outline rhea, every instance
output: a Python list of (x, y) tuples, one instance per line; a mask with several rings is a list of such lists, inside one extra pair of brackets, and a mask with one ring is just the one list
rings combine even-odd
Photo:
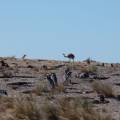
[(67, 58), (71, 61), (71, 60), (74, 61), (75, 57), (76, 56), (72, 53), (71, 53), (67, 55), (66, 56), (63, 52), (63, 56)]

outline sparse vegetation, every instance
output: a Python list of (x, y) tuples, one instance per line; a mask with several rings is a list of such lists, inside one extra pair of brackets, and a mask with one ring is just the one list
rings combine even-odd
[(40, 95), (39, 96), (43, 94), (44, 93), (49, 92), (48, 85), (47, 87), (47, 82), (45, 81), (40, 81), (37, 85), (35, 89), (34, 88), (34, 93), (36, 93), (36, 95)]
[(94, 81), (92, 85), (93, 89), (98, 93), (100, 93), (106, 96), (107, 97), (113, 97), (114, 96), (114, 92), (112, 88), (112, 86), (108, 85), (110, 84), (99, 82), (101, 81)]
[[(5, 61), (10, 67), (1, 66), (0, 77), (1, 81), (0, 104), (0, 118), (3, 120), (110, 120), (114, 117), (117, 118), (111, 111), (112, 108), (114, 113), (118, 109), (115, 105), (119, 105), (119, 91), (117, 91), (119, 88), (119, 79), (120, 73), (119, 72), (120, 68), (118, 64), (117, 69), (115, 64), (113, 64), (115, 69), (110, 68), (111, 64), (104, 64), (93, 61), (89, 64), (78, 62), (71, 63), (62, 61), (52, 61), (47, 60), (47, 61), (43, 60), (39, 61), (26, 59), (26, 60), (6, 58)], [(68, 67), (72, 73), (71, 78), (71, 84), (64, 84), (65, 78), (65, 69)], [(49, 73), (55, 85), (52, 87), (46, 77)], [(110, 99), (112, 98), (107, 99), (106, 97), (110, 97), (114, 96), (114, 92), (112, 88), (115, 88), (115, 95), (116, 95), (115, 99)], [(56, 74), (57, 82), (53, 76), (54, 72)], [(96, 92), (98, 93), (98, 97), (96, 97)], [(93, 88), (90, 87), (91, 83)], [(112, 116), (106, 116), (110, 114)], [(7, 94), (4, 93), (5, 90)], [(118, 114), (119, 111), (115, 113)], [(17, 73), (14, 72), (17, 70)], [(74, 76), (77, 75), (77, 77)]]
[(59, 85), (55, 87), (55, 88), (50, 91), (50, 94), (55, 95), (56, 94), (60, 94), (65, 92), (65, 88), (63, 84), (59, 84)]
[(85, 67), (81, 69), (81, 71), (87, 73), (85, 72), (90, 73), (96, 73), (97, 71), (97, 67), (95, 65), (91, 65), (86, 67)]
[(57, 104), (58, 106), (55, 107), (54, 105), (50, 106), (47, 105), (47, 108), (45, 112), (47, 113), (48, 118), (49, 118), (49, 115), (52, 119), (48, 119), (49, 120), (59, 120), (59, 118), (61, 118), (67, 120), (108, 120), (108, 117), (109, 119), (110, 120), (112, 119), (109, 117), (107, 116), (105, 117), (97, 113), (93, 108), (89, 102), (84, 99), (78, 98), (65, 98), (67, 97), (60, 99)]
[(27, 97), (23, 96), (19, 96), (14, 100), (14, 104), (12, 101), (13, 108), (12, 106), (13, 112), (11, 112), (15, 114), (11, 114), (14, 116), (15, 120), (112, 120), (110, 116), (103, 116), (94, 110), (94, 106), (85, 99), (81, 98), (65, 97), (57, 99), (56, 102), (52, 102), (48, 100), (44, 101), (41, 101), (41, 104), (38, 104), (36, 100), (36, 99), (33, 98), (33, 96), (29, 96)]
[(88, 72), (94, 73), (97, 72), (97, 67), (94, 65), (92, 65), (88, 67)]
[(2, 96), (0, 98), (0, 112), (3, 112), (8, 109), (12, 109), (13, 107), (13, 99), (8, 97)]
[(43, 109), (45, 113), (45, 115), (47, 119), (48, 120), (59, 120), (59, 110), (55, 105), (50, 103), (51, 102), (48, 102), (44, 104)]
[(26, 97), (19, 98), (21, 97), (17, 98), (16, 99), (14, 104), (14, 108), (15, 118), (19, 120), (23, 119), (26, 120), (41, 120), (42, 117), (40, 107), (39, 109), (39, 105), (37, 105), (37, 104), (32, 98)]
[(46, 95), (49, 97), (53, 97), (54, 95), (59, 94), (65, 92), (65, 88), (63, 84), (60, 84), (53, 89), (48, 88), (47, 82), (45, 81), (41, 81), (37, 84), (36, 88), (33, 90), (33, 94), (34, 93), (39, 96), (44, 95), (44, 93), (48, 93)]
[(59, 84), (55, 89), (57, 93), (61, 93), (65, 92), (65, 88), (63, 84)]

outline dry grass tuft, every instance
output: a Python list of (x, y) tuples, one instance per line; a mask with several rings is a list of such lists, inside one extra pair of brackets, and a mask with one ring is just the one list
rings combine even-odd
[(63, 84), (60, 84), (54, 88), (51, 92), (53, 92), (53, 94), (57, 94), (64, 93), (65, 92), (65, 88)]
[(35, 89), (33, 90), (35, 94), (39, 96), (43, 95), (43, 93), (49, 92), (48, 86), (46, 81), (40, 81), (37, 85)]
[(103, 83), (99, 81), (94, 81), (92, 85), (93, 89), (98, 93), (100, 93), (106, 96), (107, 97), (113, 97), (114, 96), (114, 92), (111, 85), (106, 84), (108, 83)]
[(96, 73), (97, 71), (97, 67), (95, 65), (91, 65), (86, 67), (85, 67), (81, 69), (81, 71), (87, 73), (85, 72), (90, 73)]
[(14, 107), (15, 118), (19, 120), (23, 119), (26, 120), (41, 120), (42, 118), (41, 111), (39, 107), (36, 102), (32, 99), (28, 97), (21, 97), (23, 98), (18, 98), (15, 100)]
[(84, 109), (85, 113), (90, 112), (92, 112), (92, 107), (91, 109), (90, 104), (87, 103), (89, 102), (80, 99), (78, 98), (64, 98), (62, 99), (61, 99), (59, 103), (60, 105), (60, 112), (61, 116), (65, 117), (63, 118), (68, 118), (70, 120), (79, 120), (83, 117), (83, 113), (82, 113)]
[(59, 110), (55, 105), (50, 103), (46, 103), (43, 107), (44, 113), (45, 111), (45, 116), (47, 120), (59, 120)]
[(50, 120), (111, 120), (111, 118), (107, 116), (108, 117), (104, 117), (96, 112), (88, 101), (84, 99), (78, 98), (66, 98), (68, 97), (58, 99), (56, 102), (53, 102), (47, 101), (41, 105), (36, 103), (35, 99), (27, 98), (26, 97), (21, 99), (16, 99), (14, 111), (15, 112), (15, 116), (16, 120)]
[(110, 116), (109, 119), (108, 119), (108, 115), (107, 117), (104, 117), (98, 114), (93, 108), (93, 107), (87, 100), (79, 98), (64, 98), (59, 102), (60, 106), (59, 110), (60, 116), (64, 117), (62, 118), (67, 118), (69, 120), (106, 120), (111, 120)]
[(13, 99), (8, 97), (2, 96), (0, 98), (0, 112), (4, 112), (8, 109), (12, 109), (13, 107)]

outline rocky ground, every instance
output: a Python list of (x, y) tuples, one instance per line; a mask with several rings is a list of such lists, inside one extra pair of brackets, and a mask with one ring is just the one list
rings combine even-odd
[[(64, 91), (60, 92), (60, 93), (49, 96), (52, 101), (54, 101), (61, 97), (67, 96), (68, 97), (82, 97), (87, 99), (90, 103), (94, 104), (94, 109), (103, 115), (110, 115), (112, 119), (116, 120), (120, 120), (120, 64), (114, 64), (102, 63), (94, 61), (91, 61), (90, 63), (86, 61), (82, 62), (69, 62), (49, 60), (40, 60), (20, 59), (8, 57), (4, 58), (0, 58), (0, 96), (3, 97), (15, 98), (16, 96), (34, 94), (38, 100), (39, 101), (44, 101), (44, 97), (48, 94), (46, 92), (41, 95), (35, 94), (36, 87), (40, 84), (45, 81), (48, 90), (51, 90), (51, 86), (46, 78), (46, 75), (51, 73), (55, 73), (57, 77), (58, 81), (58, 85), (61, 86), (61, 90), (64, 87)], [(101, 84), (110, 86), (109, 87), (108, 91), (109, 93), (112, 88), (112, 94), (114, 94), (110, 96), (103, 93), (105, 92), (98, 92), (97, 88), (93, 87), (93, 83), (96, 82), (96, 81)], [(65, 83), (65, 71), (68, 67), (72, 73), (71, 79), (71, 83), (67, 82), (66, 84), (62, 84)], [(8, 110), (5, 110), (3, 114), (2, 109), (2, 107), (0, 107), (1, 115), (4, 119), (8, 119), (3, 116), (8, 113)], [(103, 94), (104, 98), (105, 96), (105, 101), (100, 101), (99, 94)]]

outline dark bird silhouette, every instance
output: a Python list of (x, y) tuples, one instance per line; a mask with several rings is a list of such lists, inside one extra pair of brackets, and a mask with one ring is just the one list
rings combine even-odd
[(22, 57), (23, 61), (27, 56), (25, 53)]
[(55, 86), (59, 86), (58, 85), (57, 77), (55, 73), (52, 73), (51, 75), (52, 79), (54, 82)]
[(75, 55), (71, 53), (67, 55), (66, 56), (63, 52), (63, 56), (69, 59), (69, 60), (73, 60), (74, 62), (75, 56)]
[(50, 74), (47, 75), (47, 80), (48, 80), (53, 90), (55, 88), (55, 84), (53, 80), (54, 79), (52, 79)]
[(66, 82), (71, 84), (71, 77), (72, 73), (68, 67), (65, 71), (65, 80)]

